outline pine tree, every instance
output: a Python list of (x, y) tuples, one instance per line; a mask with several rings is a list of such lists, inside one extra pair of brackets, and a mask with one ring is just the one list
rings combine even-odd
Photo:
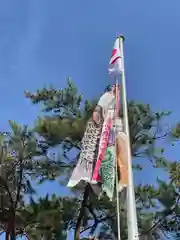
[(48, 239), (49, 240), (58, 239), (65, 240), (67, 236), (67, 231), (68, 227), (72, 224), (72, 219), (76, 216), (78, 207), (79, 201), (78, 199), (63, 198), (59, 197), (54, 194), (51, 198), (47, 195), (43, 198), (39, 198), (38, 201), (31, 200), (30, 204), (26, 206), (26, 215), (25, 222), (29, 222), (29, 223), (24, 230), (23, 235), (27, 235), (29, 239), (36, 240), (40, 239), (44, 240)]
[(40, 159), (47, 159), (46, 152), (46, 146), (41, 143), (35, 136), (33, 132), (29, 130), (27, 126), (20, 126), (13, 121), (9, 121), (11, 129), (10, 133), (6, 135), (1, 135), (0, 150), (0, 195), (1, 199), (0, 204), (0, 224), (2, 230), (6, 232), (7, 240), (10, 234), (11, 240), (14, 240), (18, 234), (22, 231), (23, 225), (23, 215), (19, 213), (23, 212), (23, 210), (25, 205), (24, 200), (24, 195), (31, 195), (35, 193), (35, 192), (31, 185), (31, 177), (36, 176), (37, 169), (39, 168), (39, 164)]
[[(164, 118), (168, 116), (171, 112), (152, 112), (149, 105), (130, 102), (128, 105), (132, 158), (143, 158), (152, 162), (152, 168), (159, 168), (167, 172), (170, 181), (166, 183), (157, 178), (157, 186), (145, 185), (136, 186), (136, 199), (138, 214), (139, 231), (142, 238), (155, 239), (160, 239), (163, 234), (173, 234), (178, 236), (179, 212), (179, 162), (169, 162), (164, 156), (165, 149), (161, 147), (157, 147), (159, 142), (171, 135), (177, 138), (179, 133), (178, 126), (171, 134), (171, 129), (166, 128), (163, 124)], [(77, 161), (80, 149), (80, 144), (88, 118), (91, 116), (94, 107), (97, 101), (83, 101), (82, 95), (78, 93), (77, 89), (68, 78), (68, 86), (64, 89), (58, 90), (52, 87), (48, 89), (37, 90), (34, 94), (27, 92), (24, 94), (35, 104), (43, 103), (45, 116), (37, 120), (35, 130), (40, 136), (44, 138), (49, 147), (59, 146), (63, 151), (63, 155), (54, 157), (49, 165), (44, 164), (41, 174), (42, 180), (56, 179), (64, 175), (64, 179), (68, 179), (69, 175)], [(105, 239), (112, 235), (116, 240), (117, 233), (115, 207), (116, 201), (109, 202), (105, 195), (101, 200), (91, 199), (91, 203), (84, 207), (90, 211), (83, 211), (84, 222), (81, 231), (90, 230), (90, 234), (94, 234), (98, 227), (99, 238)], [(121, 196), (121, 223), (123, 224), (122, 231), (122, 239), (127, 239), (126, 216), (126, 210), (123, 201), (123, 196)], [(73, 160), (69, 155), (72, 149), (77, 154)], [(142, 170), (142, 165), (137, 165), (133, 167), (138, 170)], [(92, 227), (89, 223), (93, 221)]]

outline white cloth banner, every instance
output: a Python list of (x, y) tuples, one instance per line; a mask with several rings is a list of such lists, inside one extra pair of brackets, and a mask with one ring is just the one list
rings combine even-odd
[(123, 70), (122, 51), (121, 53), (120, 44), (119, 38), (117, 38), (114, 44), (114, 45), (111, 57), (110, 59), (109, 66), (108, 70), (110, 75), (119, 76), (119, 74), (121, 74)]

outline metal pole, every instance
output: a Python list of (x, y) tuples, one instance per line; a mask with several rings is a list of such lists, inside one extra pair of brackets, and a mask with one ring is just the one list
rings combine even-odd
[(122, 100), (123, 112), (124, 130), (127, 135), (128, 139), (128, 170), (129, 182), (127, 188), (127, 216), (128, 236), (128, 240), (139, 240), (138, 232), (137, 219), (136, 207), (135, 200), (134, 185), (132, 167), (132, 163), (131, 159), (132, 159), (131, 155), (130, 136), (129, 132), (128, 115), (127, 99), (126, 94), (126, 83), (125, 76), (124, 63), (124, 59), (123, 46), (124, 36), (119, 36), (120, 49), (122, 56), (122, 88), (121, 86), (122, 92)]

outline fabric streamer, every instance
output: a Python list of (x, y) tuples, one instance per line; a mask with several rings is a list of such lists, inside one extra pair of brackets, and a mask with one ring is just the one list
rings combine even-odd
[[(102, 127), (101, 123), (98, 125), (94, 122), (92, 118), (88, 121), (84, 136), (82, 140), (82, 148), (78, 162), (67, 185), (69, 187), (73, 187), (83, 181), (84, 182), (90, 182), (92, 177), (93, 168), (94, 162), (97, 157), (96, 156), (96, 151), (98, 140), (100, 136)], [(100, 115), (99, 118), (101, 118)]]
[(127, 147), (128, 147), (127, 141), (128, 141), (127, 135), (123, 132), (119, 132), (117, 138), (117, 159), (118, 175), (120, 176), (119, 183), (119, 191), (120, 191), (125, 187), (127, 187), (128, 183), (128, 155), (127, 151), (128, 151)]
[(102, 180), (102, 191), (106, 193), (110, 200), (112, 200), (113, 199), (115, 182), (115, 152), (114, 139), (112, 135), (113, 134), (111, 130), (111, 132), (109, 142), (104, 159), (102, 161), (99, 172), (100, 175)]
[[(94, 170), (94, 166), (96, 166), (98, 151), (99, 142), (102, 135), (102, 128), (105, 129), (105, 132), (109, 131), (110, 122), (109, 113), (109, 109), (112, 109), (112, 105), (113, 107), (115, 103), (115, 97), (113, 89), (111, 85), (101, 97), (92, 115), (92, 116), (87, 123), (86, 129), (83, 137), (81, 143), (81, 150), (79, 159), (76, 166), (73, 171), (72, 175), (67, 185), (69, 187), (74, 187), (78, 185), (80, 184), (78, 183), (91, 183), (92, 177)], [(91, 184), (94, 185), (92, 190), (94, 190), (96, 186), (95, 185), (97, 184)], [(104, 121), (106, 124), (102, 125)]]
[[(128, 175), (127, 154), (127, 136), (123, 131), (123, 126), (122, 119), (120, 118), (116, 118), (116, 128), (114, 125), (111, 129), (111, 132), (109, 140), (109, 143), (106, 151), (105, 156), (101, 163), (99, 170), (99, 174), (101, 178), (102, 182), (102, 191), (106, 193), (110, 200), (112, 200), (114, 193), (115, 181), (116, 175), (115, 168), (116, 170), (116, 165), (117, 163), (118, 181), (118, 188), (117, 188), (119, 192), (123, 190), (128, 184)], [(118, 100), (117, 99), (116, 106), (118, 102)], [(114, 129), (116, 129), (116, 132), (114, 132)], [(115, 146), (115, 141), (117, 145)], [(115, 153), (116, 151), (116, 155), (115, 157)], [(115, 134), (116, 136), (113, 135)], [(116, 142), (115, 140), (116, 137)]]
[(110, 131), (113, 125), (113, 121), (115, 116), (115, 111), (116, 99), (115, 94), (116, 96), (116, 86), (114, 83), (112, 86), (110, 85), (106, 87), (105, 91), (111, 91), (111, 93), (113, 96), (113, 100), (109, 106), (103, 125), (99, 146), (97, 160), (94, 170), (91, 182), (93, 183), (102, 182), (101, 179), (101, 177), (99, 173), (102, 161), (104, 159), (106, 152), (110, 135)]
[(91, 182), (94, 183), (102, 181), (100, 176), (99, 171), (102, 161), (104, 158), (108, 144), (110, 134), (110, 130), (112, 127), (112, 112), (110, 111), (109, 110), (106, 118), (104, 122), (101, 136), (99, 144), (99, 148), (97, 160), (93, 174)]

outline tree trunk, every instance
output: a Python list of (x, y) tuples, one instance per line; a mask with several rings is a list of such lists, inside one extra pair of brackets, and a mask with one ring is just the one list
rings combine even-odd
[(89, 183), (85, 188), (83, 200), (81, 206), (80, 212), (78, 217), (75, 230), (74, 239), (75, 240), (80, 240), (80, 230), (82, 221), (85, 213), (85, 209), (87, 205), (88, 198), (89, 196), (90, 188)]
[(12, 229), (10, 236), (10, 240), (16, 240), (16, 238), (15, 229)]
[(16, 235), (14, 226), (13, 225), (11, 231), (10, 236), (10, 240), (16, 240)]
[(9, 240), (9, 233), (10, 232), (6, 231), (5, 238), (5, 240)]
[(10, 240), (16, 240), (16, 232), (15, 228), (16, 230), (15, 221), (15, 214), (13, 211), (10, 224), (9, 229), (10, 227)]
[(10, 240), (16, 240), (16, 235), (11, 235)]

